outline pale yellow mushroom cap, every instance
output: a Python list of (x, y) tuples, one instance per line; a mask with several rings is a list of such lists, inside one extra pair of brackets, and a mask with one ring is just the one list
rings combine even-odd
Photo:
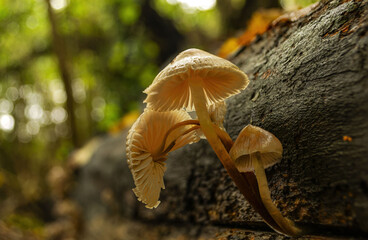
[(248, 125), (243, 128), (231, 149), (229, 154), (234, 161), (235, 165), (240, 172), (248, 172), (254, 170), (253, 164), (254, 158), (250, 155), (259, 151), (261, 158), (264, 168), (269, 167), (277, 163), (281, 160), (283, 150), (281, 142), (271, 133), (261, 128), (252, 125)]
[(197, 49), (189, 49), (182, 52), (167, 66), (158, 74), (151, 85), (143, 92), (147, 94), (146, 102), (148, 108), (159, 111), (169, 111), (184, 108), (189, 111), (195, 110), (189, 86), (189, 81), (195, 81), (201, 78), (203, 82), (203, 88), (205, 93), (207, 106), (218, 102), (238, 93), (247, 87), (249, 81), (245, 73), (241, 71), (238, 67), (229, 61), (201, 50)]
[[(127, 156), (127, 162), (132, 174), (136, 186), (133, 190), (139, 200), (146, 204), (146, 208), (156, 208), (160, 202), (159, 199), (160, 191), (165, 188), (163, 178), (164, 173), (166, 169), (166, 165), (167, 153), (163, 153), (162, 145), (166, 133), (174, 124), (191, 119), (188, 113), (183, 110), (179, 111), (165, 112), (157, 112), (152, 110), (146, 109), (133, 125), (128, 134), (126, 142)], [(167, 139), (164, 149), (174, 140), (177, 139), (171, 151), (179, 148), (185, 145), (198, 141), (199, 137), (193, 132), (183, 135), (184, 132), (190, 128), (190, 126), (182, 126), (171, 133)]]

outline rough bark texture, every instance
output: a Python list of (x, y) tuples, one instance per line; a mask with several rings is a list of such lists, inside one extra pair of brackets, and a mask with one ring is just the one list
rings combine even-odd
[[(283, 160), (266, 171), (273, 200), (283, 213), (303, 226), (313, 229), (313, 235), (320, 236), (362, 238), (368, 238), (368, 54), (368, 1), (325, 1), (318, 5), (308, 14), (293, 21), (281, 21), (251, 44), (240, 51), (231, 60), (247, 73), (251, 82), (246, 90), (227, 101), (228, 108), (225, 126), (231, 137), (235, 139), (242, 128), (250, 123), (268, 130), (278, 137), (284, 146)], [(121, 211), (123, 216), (130, 218), (134, 217), (148, 226), (153, 223), (168, 224), (164, 227), (171, 230), (159, 230), (161, 225), (156, 225), (155, 231), (161, 232), (161, 239), (169, 239), (168, 232), (183, 233), (187, 238), (242, 239), (260, 238), (265, 239), (283, 239), (280, 235), (275, 234), (267, 227), (244, 199), (229, 177), (207, 142), (202, 141), (178, 150), (170, 154), (165, 180), (166, 189), (162, 191), (160, 206), (154, 210), (145, 209), (142, 204), (136, 201), (131, 190), (131, 175), (125, 170), (121, 170), (125, 188), (116, 195), (117, 203), (123, 209), (136, 209), (132, 211)], [(113, 189), (117, 183), (110, 179), (106, 185)], [(114, 140), (121, 147), (124, 135)], [(101, 165), (110, 163), (105, 159), (96, 160)], [(92, 162), (81, 171), (88, 172), (89, 167), (93, 166)], [(266, 231), (266, 233), (248, 233), (248, 230), (257, 231)]]

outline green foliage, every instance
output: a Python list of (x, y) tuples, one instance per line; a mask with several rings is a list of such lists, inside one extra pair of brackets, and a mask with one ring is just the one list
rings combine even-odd
[(167, 4), (167, 0), (154, 0), (154, 5), (158, 12), (159, 12), (163, 15), (173, 19), (176, 25), (179, 30), (185, 33), (189, 33), (195, 29), (197, 29), (202, 33), (208, 37), (213, 38), (218, 38), (223, 30), (220, 22), (220, 16), (217, 8), (210, 9), (205, 11), (193, 10), (186, 10), (180, 7), (180, 4)]
[(120, 108), (117, 104), (111, 103), (110, 104), (106, 104), (103, 111), (104, 119), (104, 121), (100, 121), (99, 124), (99, 129), (104, 130), (108, 129), (111, 126), (118, 121), (121, 116), (121, 113)]
[(119, 12), (119, 16), (123, 24), (129, 26), (135, 24), (138, 19), (140, 15), (140, 8), (138, 4), (138, 3), (131, 1), (128, 3), (126, 3), (121, 6)]
[(281, 6), (285, 9), (290, 11), (295, 10), (306, 7), (314, 3), (318, 2), (318, 0), (280, 0)]

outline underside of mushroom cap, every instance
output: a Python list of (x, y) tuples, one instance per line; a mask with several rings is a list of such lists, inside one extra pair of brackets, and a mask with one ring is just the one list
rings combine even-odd
[(239, 171), (244, 172), (254, 171), (253, 162), (256, 158), (252, 154), (259, 152), (263, 166), (266, 168), (271, 166), (277, 163), (281, 160), (283, 150), (281, 142), (271, 133), (261, 128), (251, 125), (247, 125), (239, 134), (230, 151), (230, 155)]
[(171, 150), (172, 151), (188, 144), (198, 141), (199, 137), (193, 132), (183, 135), (184, 132), (190, 128), (190, 126), (183, 126), (172, 132), (169, 136), (163, 148), (162, 144), (166, 133), (174, 124), (191, 119), (188, 113), (183, 110), (179, 111), (165, 112), (157, 112), (152, 110), (146, 109), (133, 125), (128, 134), (126, 142), (127, 162), (132, 174), (136, 186), (133, 190), (139, 200), (146, 204), (146, 208), (153, 208), (158, 206), (160, 191), (165, 188), (163, 178), (164, 173), (166, 169), (166, 165), (167, 153), (162, 152), (172, 141), (176, 140), (175, 144)]
[(202, 80), (203, 89), (206, 97), (206, 104), (209, 105), (216, 103), (238, 93), (247, 87), (249, 81), (245, 73), (241, 71), (238, 67), (229, 61), (201, 50), (197, 49), (189, 49), (179, 54), (175, 59), (158, 74), (151, 85), (143, 92), (147, 94), (146, 101), (147, 107), (159, 111), (169, 111), (177, 109), (185, 108), (189, 111), (195, 110), (189, 86), (189, 81), (193, 81)]

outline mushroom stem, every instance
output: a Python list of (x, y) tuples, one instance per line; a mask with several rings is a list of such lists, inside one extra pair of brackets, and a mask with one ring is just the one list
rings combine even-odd
[(279, 226), (269, 214), (261, 202), (257, 201), (257, 197), (254, 195), (254, 191), (244, 176), (242, 176), (235, 166), (228, 152), (225, 148), (223, 144), (220, 140), (215, 130), (211, 120), (207, 109), (205, 96), (202, 85), (202, 79), (196, 78), (189, 81), (191, 92), (191, 94), (196, 112), (201, 128), (209, 143), (222, 163), (224, 167), (240, 191), (243, 195), (249, 202), (261, 215), (264, 219), (266, 223), (276, 231), (278, 232), (282, 232)]
[(283, 231), (282, 232), (288, 235), (293, 236), (298, 236), (302, 234), (302, 229), (296, 227), (293, 221), (283, 216), (277, 207), (273, 203), (270, 194), (270, 190), (269, 190), (266, 176), (262, 161), (261, 160), (259, 151), (250, 155), (251, 158), (254, 158), (253, 163), (255, 171), (261, 198), (264, 205), (272, 217), (280, 227)]
[(177, 123), (170, 128), (166, 133), (162, 142), (161, 151), (164, 151), (164, 147), (165, 149), (167, 139), (170, 134), (171, 133), (176, 129), (183, 126), (188, 125), (199, 125), (199, 121), (197, 120), (187, 120), (185, 121), (184, 121)]
[(172, 141), (168, 146), (163, 152), (162, 154), (166, 154), (169, 153), (174, 146), (178, 138), (183, 136), (191, 132), (192, 131), (194, 131), (200, 128), (200, 126), (198, 125), (193, 127), (192, 127), (187, 130), (181, 135)]
[(222, 129), (217, 125), (213, 123), (213, 127), (217, 135), (227, 151), (228, 152), (229, 152), (233, 144), (233, 142), (231, 138), (226, 131)]
[(228, 153), (222, 143), (218, 137), (214, 128), (207, 109), (205, 96), (203, 91), (202, 84), (202, 79), (199, 78), (189, 81), (191, 89), (191, 94), (196, 112), (201, 128), (209, 143), (214, 150), (228, 172), (230, 176), (244, 188), (244, 184), (240, 177), (240, 175), (236, 168), (232, 162), (230, 157)]

